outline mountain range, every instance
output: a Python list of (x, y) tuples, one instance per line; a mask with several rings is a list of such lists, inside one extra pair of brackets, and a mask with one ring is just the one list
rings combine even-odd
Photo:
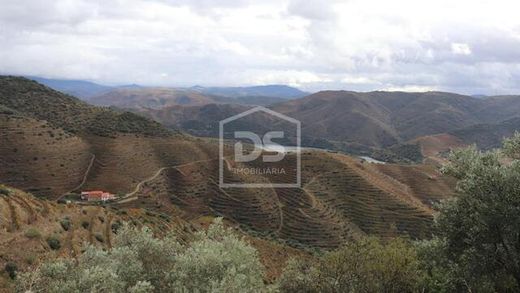
[[(520, 128), (520, 96), (501, 96), (477, 99), (470, 96), (441, 92), (410, 93), (404, 92), (370, 92), (364, 93), (344, 91), (322, 91), (305, 97), (276, 103), (267, 106), (271, 109), (299, 120), (302, 124), (302, 141), (305, 146), (326, 148), (344, 151), (351, 153), (381, 153), (381, 150), (401, 150), (403, 146), (416, 145), (416, 138), (438, 134), (447, 134), (454, 135), (467, 144), (475, 143), (482, 148), (497, 147), (503, 138), (511, 135)], [(196, 135), (218, 137), (218, 122), (252, 107), (251, 105), (240, 105), (220, 102), (201, 105), (179, 105), (156, 108), (132, 108), (135, 112), (155, 120), (171, 128), (177, 128)], [(251, 128), (261, 130), (267, 118), (258, 115), (246, 118)], [(409, 157), (419, 158), (415, 153)]]
[[(143, 209), (167, 215), (175, 214), (188, 221), (207, 216), (222, 216), (254, 236), (281, 241), (294, 247), (307, 248), (317, 247), (330, 248), (339, 246), (345, 240), (365, 233), (386, 236), (406, 234), (418, 239), (428, 235), (432, 218), (431, 204), (452, 194), (453, 180), (440, 175), (434, 166), (421, 165), (413, 166), (366, 164), (360, 159), (340, 154), (317, 150), (309, 150), (302, 153), (302, 188), (224, 189), (219, 187), (218, 143), (213, 139), (193, 137), (178, 131), (167, 130), (164, 126), (135, 114), (94, 106), (24, 78), (5, 76), (0, 78), (0, 136), (3, 142), (0, 147), (0, 182), (50, 200), (59, 200), (84, 190), (105, 190), (119, 195), (121, 199), (110, 205), (122, 209)], [(266, 175), (228, 174), (230, 182), (251, 181), (268, 183), (279, 179)], [(208, 118), (214, 105), (206, 105)], [(227, 107), (245, 107), (241, 105), (220, 105)], [(290, 162), (294, 155), (287, 155)]]
[[(109, 248), (115, 227), (122, 221), (152, 228), (159, 233), (175, 229), (189, 235), (215, 217), (223, 217), (229, 225), (233, 225), (259, 249), (262, 261), (268, 264), (270, 277), (280, 275), (279, 266), (290, 256), (314, 249), (332, 249), (363, 235), (374, 235), (385, 238), (403, 235), (415, 239), (424, 239), (431, 235), (435, 203), (454, 195), (455, 179), (440, 173), (438, 167), (447, 151), (473, 142), (486, 149), (495, 146), (500, 138), (520, 129), (520, 98), (513, 96), (488, 97), (483, 99), (443, 92), (426, 93), (325, 91), (298, 98), (283, 97), (268, 108), (302, 121), (303, 142), (329, 150), (306, 148), (301, 153), (301, 188), (220, 188), (219, 183), (219, 143), (213, 138), (218, 132), (218, 121), (256, 106), (240, 102), (241, 96), (214, 96), (194, 89), (142, 88), (111, 89), (94, 97), (79, 99), (26, 78), (0, 75), (0, 228), (2, 254), (0, 267), (11, 261), (28, 268), (24, 255), (46, 258), (55, 255), (75, 255), (84, 242)], [(418, 151), (424, 160), (410, 160), (405, 163), (370, 163), (370, 160), (331, 150), (359, 151), (368, 150), (386, 156), (415, 157)], [(119, 199), (102, 205), (66, 203), (85, 190), (102, 190), (116, 194)], [(260, 182), (269, 185), (283, 178), (260, 174), (228, 174), (224, 176), (231, 182)], [(274, 121), (266, 113), (247, 116), (242, 126), (265, 132)], [(25, 236), (36, 228), (43, 237), (56, 237), (63, 245), (55, 252), (38, 238)], [(225, 142), (225, 169), (233, 166), (254, 167), (253, 163), (239, 163), (231, 160), (231, 145)], [(110, 96), (110, 92), (129, 94), (144, 93), (134, 99)], [(96, 106), (84, 100), (96, 100), (112, 107)], [(64, 230), (66, 219), (71, 223), (72, 230)], [(286, 157), (294, 162), (296, 154), (288, 153)], [(155, 104), (139, 104), (142, 100), (159, 102)], [(117, 107), (99, 97), (118, 102)], [(22, 255), (10, 243), (27, 253)], [(162, 94), (169, 102), (161, 104)], [(286, 167), (282, 161), (277, 167)]]
[[(133, 100), (132, 106), (138, 106), (157, 105), (156, 97), (161, 99), (160, 105), (170, 105), (178, 100), (179, 104), (191, 104), (192, 97), (196, 97), (216, 102), (220, 99), (231, 98), (227, 101), (239, 100), (242, 103), (257, 103), (268, 104), (288, 99), (303, 97), (308, 94), (296, 88), (284, 85), (270, 85), (239, 87), (212, 87), (194, 86), (189, 88), (171, 87), (154, 87), (142, 86), (134, 84), (128, 85), (113, 86), (103, 85), (88, 81), (80, 80), (52, 79), (32, 76), (28, 76), (29, 79), (34, 80), (56, 90), (102, 105), (108, 104), (115, 106), (123, 107), (131, 101), (121, 101), (124, 100)], [(147, 100), (147, 96), (151, 96), (153, 100)]]

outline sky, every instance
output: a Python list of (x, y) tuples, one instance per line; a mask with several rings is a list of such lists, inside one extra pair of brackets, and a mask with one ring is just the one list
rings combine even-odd
[(341, 89), (360, 91), (383, 90), (422, 91), (435, 90), (472, 94), (520, 94), (520, 2), (507, 0), (482, 1), (474, 0), (385, 0), (175, 0), (0, 0), (0, 74), (29, 75), (51, 78), (88, 80), (106, 84), (136, 84), (156, 86), (234, 86), (276, 84), (286, 84), (310, 91)]

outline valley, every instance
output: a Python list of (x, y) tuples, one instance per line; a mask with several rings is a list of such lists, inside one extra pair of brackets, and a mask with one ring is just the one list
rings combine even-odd
[[(480, 120), (473, 112), (482, 110), (477, 103), (462, 96), (439, 93), (405, 94), (326, 92), (274, 104), (269, 108), (302, 120), (304, 140), (322, 141), (321, 149), (306, 145), (301, 151), (301, 188), (220, 188), (218, 140), (212, 138), (218, 130), (218, 121), (252, 107), (243, 104), (202, 101), (200, 105), (168, 105), (154, 109), (142, 107), (131, 112), (92, 105), (24, 78), (0, 76), (0, 181), (6, 191), (0, 200), (1, 249), (0, 266), (12, 261), (25, 268), (31, 263), (10, 246), (22, 247), (37, 259), (78, 255), (84, 242), (109, 248), (116, 223), (127, 222), (150, 227), (159, 234), (173, 229), (186, 237), (208, 225), (210, 218), (223, 217), (228, 225), (235, 227), (260, 251), (262, 262), (268, 266), (266, 279), (276, 279), (281, 272), (280, 267), (290, 256), (305, 255), (314, 250), (334, 250), (351, 241), (368, 236), (390, 239), (400, 236), (416, 239), (431, 238), (435, 204), (454, 195), (456, 180), (440, 173), (438, 167), (444, 163), (444, 155), (451, 150), (471, 144), (471, 135), (456, 135), (478, 131), (472, 124)], [(375, 149), (407, 153), (406, 145), (413, 146), (412, 151), (420, 152), (421, 161), (403, 163), (381, 162), (347, 154), (338, 145), (356, 145), (358, 150)], [(276, 183), (291, 175), (239, 174), (225, 172), (227, 182), (243, 182)], [(86, 190), (102, 190), (116, 195), (117, 199), (104, 202), (66, 202)], [(262, 132), (272, 119), (260, 113), (247, 118), (244, 124)], [(53, 236), (62, 244), (56, 249), (50, 248), (43, 238)], [(23, 235), (30, 229), (39, 231), (40, 236), (33, 238)], [(232, 156), (231, 144), (225, 143), (224, 155)], [(226, 159), (225, 168), (241, 164)], [(296, 152), (287, 152), (285, 156), (292, 160)], [(70, 228), (62, 228), (64, 219), (70, 223)], [(424, 125), (417, 122), (419, 115), (423, 115)]]

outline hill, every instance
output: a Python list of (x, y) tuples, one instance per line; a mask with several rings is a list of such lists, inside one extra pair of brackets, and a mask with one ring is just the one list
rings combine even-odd
[[(138, 109), (134, 112), (152, 119), (170, 128), (177, 128), (198, 136), (203, 136), (218, 137), (218, 133), (219, 121), (223, 120), (251, 108), (251, 106), (236, 104), (208, 104), (200, 106), (176, 106), (164, 107), (160, 109)], [(257, 129), (259, 121), (250, 119), (252, 128)]]
[(189, 106), (198, 105), (202, 105), (212, 103), (226, 102), (227, 100), (223, 98), (189, 90), (170, 88), (125, 88), (123, 89), (116, 89), (106, 93), (93, 97), (88, 100), (91, 103), (104, 106), (116, 106), (122, 108), (148, 108), (157, 109), (170, 106), (179, 105), (185, 105)]
[(38, 82), (39, 83), (61, 92), (81, 98), (87, 98), (98, 95), (113, 89), (113, 87), (82, 80), (51, 79), (44, 78), (40, 77), (28, 76), (27, 78)]
[(85, 133), (104, 136), (109, 136), (119, 133), (143, 134), (154, 136), (167, 136), (172, 134), (159, 124), (129, 112), (115, 112), (105, 108), (94, 107), (76, 98), (51, 89), (26, 78), (5, 76), (0, 76), (0, 104), (17, 112), (23, 116), (46, 121), (53, 127), (60, 128), (70, 133)]
[[(163, 135), (159, 126), (133, 114), (126, 116), (128, 125), (142, 125), (125, 132), (114, 126), (112, 136), (103, 136), (90, 130), (95, 118), (111, 122), (105, 116), (118, 118), (123, 114), (104, 108), (93, 107), (72, 97), (56, 92), (24, 78), (3, 77), (0, 81), (1, 121), (0, 136), (6, 138), (0, 149), (0, 181), (49, 199), (72, 198), (81, 190), (105, 190), (118, 195), (121, 199), (108, 205), (118, 208), (135, 208), (166, 215), (174, 215), (187, 222), (203, 217), (223, 216), (247, 234), (263, 241), (273, 241), (303, 249), (334, 248), (351, 239), (366, 234), (390, 237), (397, 235), (408, 235), (413, 238), (424, 238), (430, 236), (432, 219), (431, 204), (441, 198), (450, 196), (453, 185), (449, 179), (442, 176), (432, 167), (388, 165), (383, 168), (348, 156), (320, 151), (305, 151), (302, 155), (302, 188), (284, 188), (244, 189), (237, 188), (223, 189), (218, 186), (218, 145), (215, 140), (201, 139), (183, 135)], [(250, 181), (268, 183), (278, 183), (284, 176), (235, 174), (229, 173), (231, 182)], [(205, 105), (195, 110), (217, 120), (223, 111), (241, 111), (237, 105)], [(338, 107), (345, 103), (368, 111), (372, 108), (360, 98), (338, 100)], [(252, 117), (252, 122), (259, 122), (259, 127), (267, 127), (270, 117)], [(156, 130), (151, 133), (142, 129), (146, 126)], [(294, 160), (294, 155), (290, 155), (288, 160)], [(230, 154), (230, 149), (226, 148), (226, 155)]]
[[(363, 93), (344, 91), (323, 91), (305, 97), (273, 104), (268, 107), (276, 111), (302, 121), (302, 141), (305, 146), (339, 150), (357, 154), (368, 154), (389, 158), (419, 158), (413, 149), (417, 148), (417, 138), (441, 134), (455, 135), (466, 144), (475, 142), (486, 147), (498, 145), (502, 137), (506, 136), (519, 129), (515, 119), (520, 113), (520, 98), (516, 96), (490, 97), (482, 99), (450, 93), (438, 92), (411, 93), (401, 92), (371, 92)], [(140, 109), (139, 113), (171, 127), (177, 127), (196, 135), (209, 136), (217, 136), (216, 127), (218, 121), (239, 113), (247, 108), (220, 103), (215, 105), (166, 107), (162, 109)], [(252, 130), (261, 129), (269, 118), (261, 115), (246, 118)], [(480, 141), (476, 140), (481, 133)]]
[(450, 134), (451, 134), (459, 138), (467, 144), (476, 144), (479, 148), (488, 149), (496, 148), (500, 147), (503, 139), (512, 136), (516, 131), (520, 131), (520, 117), (516, 117), (497, 123), (483, 123), (474, 125), (464, 128), (451, 131)]
[[(13, 284), (8, 275), (3, 269), (8, 263), (15, 267), (17, 271), (25, 271), (38, 266), (42, 261), (62, 257), (75, 257), (82, 253), (88, 244), (104, 248), (112, 247), (115, 235), (124, 222), (140, 227), (150, 227), (156, 236), (162, 236), (173, 232), (181, 242), (189, 241), (194, 232), (206, 228), (211, 221), (211, 217), (194, 218), (188, 222), (182, 219), (176, 214), (162, 214), (139, 208), (127, 209), (123, 208), (89, 205), (63, 204), (36, 198), (30, 194), (17, 189), (8, 187), (0, 184), (0, 269), (0, 292), (11, 292)], [(285, 245), (252, 237), (242, 233), (246, 238), (259, 252), (260, 258), (267, 270), (266, 280), (268, 281), (280, 275), (281, 269), (289, 257), (305, 254)]]
[(252, 96), (263, 97), (280, 98), (289, 99), (302, 97), (307, 95), (308, 93), (302, 91), (296, 88), (284, 85), (265, 85), (261, 86), (237, 87), (206, 87), (196, 86), (189, 88), (195, 91), (207, 94), (220, 96), (231, 97), (235, 98)]
[(212, 91), (206, 92), (192, 89), (172, 88), (148, 88), (118, 88), (87, 99), (88, 102), (98, 105), (105, 106), (115, 106), (120, 108), (137, 109), (148, 109), (159, 110), (174, 106), (201, 106), (209, 104), (228, 104), (251, 105), (268, 105), (280, 102), (286, 101), (286, 98), (275, 96), (247, 95), (241, 96), (230, 91), (230, 96), (225, 96), (226, 91), (221, 93), (217, 91), (214, 95)]

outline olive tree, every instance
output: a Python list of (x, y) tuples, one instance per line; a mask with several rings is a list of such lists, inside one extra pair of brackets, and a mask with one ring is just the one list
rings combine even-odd
[(282, 292), (415, 292), (422, 274), (418, 268), (418, 262), (414, 247), (404, 239), (397, 238), (384, 242), (374, 237), (367, 237), (360, 240), (351, 242), (336, 250), (327, 253), (320, 258), (313, 260), (294, 260), (290, 261), (280, 280), (279, 285)]
[[(452, 152), (449, 158), (449, 163), (443, 168), (444, 172), (458, 179), (456, 190), (457, 196), (441, 204), (436, 219), (436, 236), (445, 242), (445, 252), (447, 257), (451, 262), (459, 265), (471, 276), (479, 280), (491, 280), (495, 291), (520, 290), (520, 145), (520, 134), (516, 133), (512, 138), (505, 140), (503, 149), (484, 152), (479, 150), (475, 146)], [(470, 280), (465, 280), (470, 291), (472, 285)], [(483, 285), (476, 284), (473, 288)]]
[(196, 233), (195, 239), (187, 244), (181, 244), (173, 235), (156, 239), (148, 228), (139, 229), (126, 225), (119, 231), (113, 248), (107, 251), (91, 246), (76, 260), (62, 259), (44, 263), (30, 272), (20, 274), (17, 283), (17, 291), (24, 292), (131, 292), (137, 293), (154, 292), (260, 292), (270, 290), (263, 284), (263, 269), (255, 249), (248, 244), (231, 229), (223, 226), (221, 219), (217, 219), (206, 231)]

